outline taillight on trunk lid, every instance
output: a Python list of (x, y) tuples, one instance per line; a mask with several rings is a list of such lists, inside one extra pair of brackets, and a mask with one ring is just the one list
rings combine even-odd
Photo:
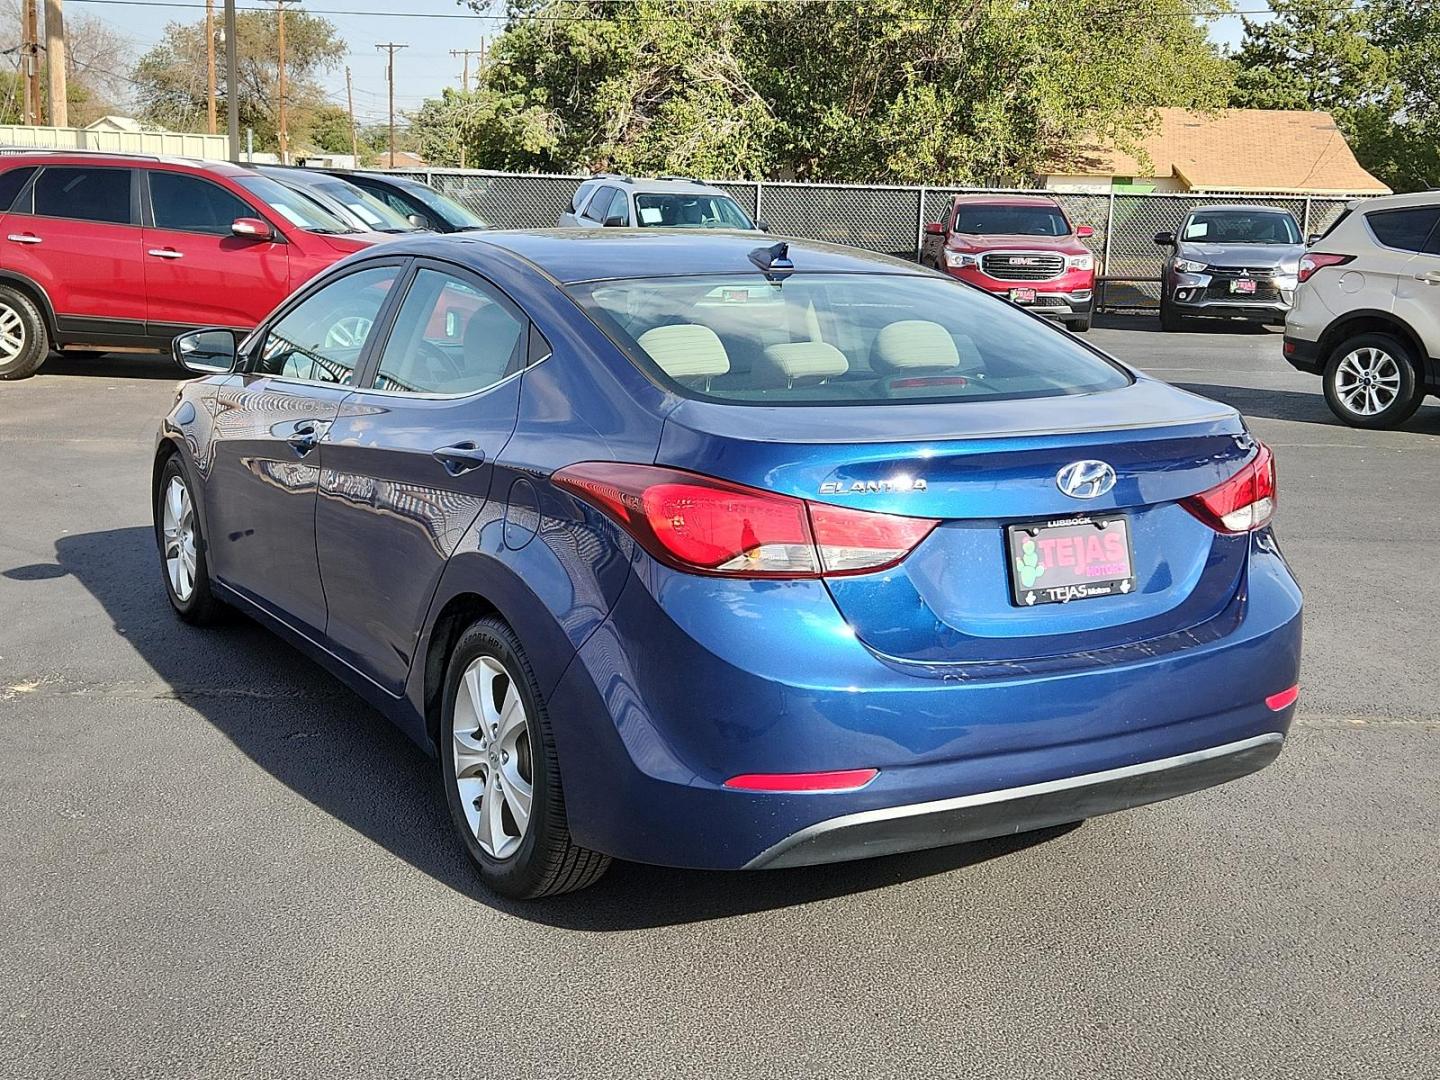
[(681, 470), (637, 464), (592, 462), (568, 467), (553, 474), (552, 481), (607, 513), (651, 555), (668, 565), (690, 572), (750, 578), (811, 578), (865, 573), (887, 568), (903, 560), (938, 524), (936, 520), (868, 512), (808, 501)]
[(1264, 444), (1259, 442), (1257, 453), (1233, 476), (1215, 487), (1187, 498), (1181, 502), (1193, 515), (1221, 533), (1242, 534), (1262, 527), (1272, 519), (1276, 504), (1276, 473), (1272, 451)]

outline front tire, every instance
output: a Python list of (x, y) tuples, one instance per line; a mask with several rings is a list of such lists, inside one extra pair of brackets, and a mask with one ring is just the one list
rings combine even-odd
[(448, 662), (440, 728), (442, 781), (452, 822), (480, 876), (492, 890), (515, 899), (530, 899), (583, 889), (601, 878), (610, 863), (609, 856), (576, 846), (570, 837), (555, 745), (545, 704), (525, 653), (512, 629), (497, 617), (478, 620), (459, 639)]
[(1388, 334), (1364, 333), (1346, 340), (1333, 350), (1323, 376), (1324, 393), (1331, 411), (1348, 426), (1365, 429), (1388, 429), (1398, 427), (1412, 416), (1423, 400), (1424, 392), (1419, 380), (1417, 360), (1409, 346), (1399, 339)]
[(48, 336), (42, 314), (28, 296), (12, 288), (0, 286), (0, 380), (17, 380), (27, 378), (39, 370), (49, 352)]
[(1162, 297), (1159, 308), (1159, 316), (1162, 331), (1167, 333), (1183, 331), (1186, 327), (1186, 321), (1184, 316), (1180, 315), (1166, 299)]
[(1088, 315), (1085, 317), (1073, 320), (1068, 323), (1069, 328), (1076, 333), (1084, 333), (1090, 330), (1092, 322), (1091, 317)]
[(195, 625), (205, 625), (217, 621), (223, 610), (223, 605), (212, 593), (208, 572), (207, 555), (195, 498), (177, 455), (172, 454), (165, 465), (155, 492), (154, 521), (165, 588), (172, 607), (182, 620)]

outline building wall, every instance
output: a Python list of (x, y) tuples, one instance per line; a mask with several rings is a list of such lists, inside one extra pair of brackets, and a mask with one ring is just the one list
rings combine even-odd
[(0, 147), (31, 149), (74, 149), (118, 153), (145, 154), (219, 160), (229, 159), (228, 136), (218, 135), (168, 132), (130, 132), (38, 126), (0, 125)]
[(1189, 190), (1183, 181), (1175, 177), (1139, 177), (1077, 176), (1058, 174), (1042, 176), (1042, 188), (1059, 192), (1087, 194), (1108, 194), (1112, 191), (1128, 194), (1169, 193), (1182, 193)]

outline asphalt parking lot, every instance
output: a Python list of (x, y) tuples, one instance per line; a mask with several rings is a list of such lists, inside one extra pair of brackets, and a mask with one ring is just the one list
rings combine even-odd
[(1280, 358), (1278, 331), (1240, 327), (1162, 336), (1152, 318), (1109, 318), (1092, 341), (1164, 378), (1236, 405), (1278, 454), (1281, 543), (1308, 594), (1304, 687), (1292, 740), (1275, 767), (1218, 790), (1074, 827), (943, 851), (823, 868), (730, 876), (619, 865), (592, 891), (526, 906), (499, 901), (481, 890), (451, 838), (431, 763), (338, 683), (252, 623), (196, 631), (171, 618), (160, 583), (148, 521), (149, 452), (178, 373), (158, 359), (56, 360), (33, 380), (0, 386), (0, 866), (0, 1075), (18, 1077), (558, 1076), (1435, 1078), (1440, 1072), (1440, 583), (1430, 560), (1440, 522), (1440, 407), (1429, 403), (1401, 432), (1355, 432), (1333, 421), (1314, 378), (1293, 373)]

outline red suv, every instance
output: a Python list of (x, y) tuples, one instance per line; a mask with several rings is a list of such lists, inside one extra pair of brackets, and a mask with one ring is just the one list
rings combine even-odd
[(943, 221), (927, 225), (921, 262), (1035, 311), (1042, 316), (1058, 319), (1076, 332), (1090, 329), (1095, 277), (1095, 255), (1079, 241), (1094, 235), (1090, 226), (1073, 227), (1059, 203), (1045, 196), (1003, 195), (966, 195), (954, 197)]
[(200, 326), (253, 327), (297, 286), (345, 255), (385, 238), (372, 234), (347, 232), (347, 226), (299, 195), (247, 169), (222, 163), (82, 153), (42, 153), (0, 157), (0, 379), (22, 378), (36, 372), (52, 347), (68, 351), (167, 351), (175, 334)]

